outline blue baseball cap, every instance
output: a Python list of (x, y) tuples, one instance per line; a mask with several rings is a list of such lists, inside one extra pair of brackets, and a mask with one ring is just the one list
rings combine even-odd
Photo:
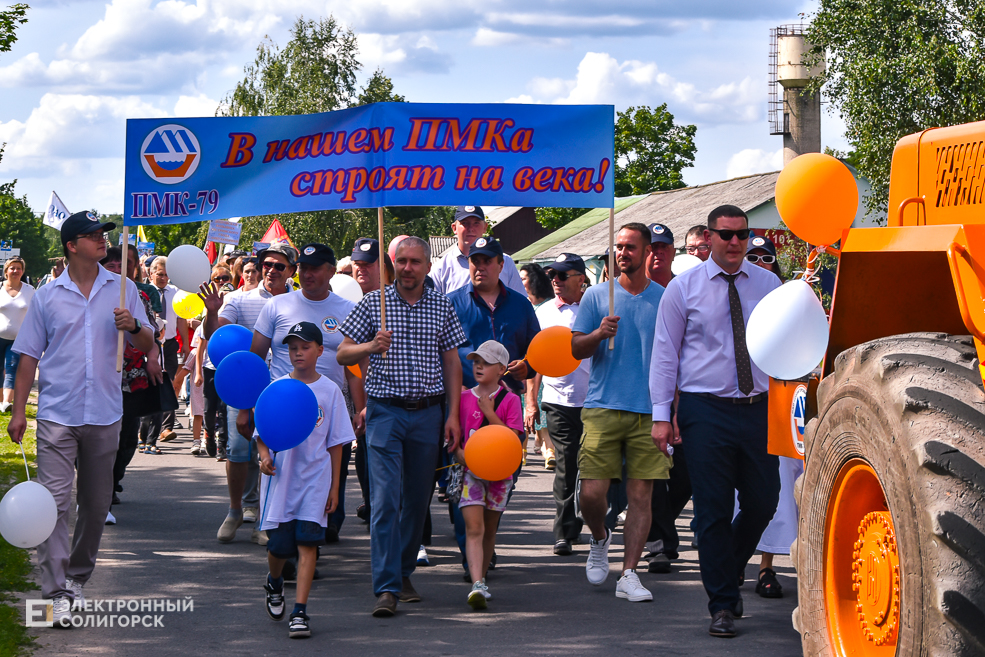
[(648, 225), (651, 237), (651, 244), (660, 243), (674, 245), (674, 237), (672, 231), (665, 225), (658, 223), (653, 223)]
[(482, 254), (491, 257), (504, 257), (504, 252), (501, 243), (493, 237), (480, 237), (472, 244), (469, 250), (468, 257), (470, 258), (475, 255)]

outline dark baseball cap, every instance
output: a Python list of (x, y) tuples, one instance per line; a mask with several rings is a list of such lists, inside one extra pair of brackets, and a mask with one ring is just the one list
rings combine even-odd
[(356, 240), (352, 251), (351, 258), (353, 261), (357, 261), (370, 263), (377, 262), (379, 258), (379, 244), (378, 240), (371, 238), (361, 238)]
[(562, 253), (556, 257), (555, 261), (544, 265), (544, 270), (552, 269), (559, 272), (571, 271), (575, 271), (582, 274), (586, 273), (585, 263), (581, 257), (575, 254), (569, 253)]
[(274, 253), (284, 256), (288, 261), (289, 265), (296, 265), (298, 254), (296, 249), (285, 242), (275, 242), (257, 253), (258, 260), (261, 264), (268, 253)]
[(660, 243), (674, 245), (674, 237), (672, 231), (666, 226), (659, 223), (653, 223), (648, 225), (651, 236), (651, 244)]
[(302, 321), (293, 325), (287, 335), (281, 342), (286, 345), (291, 337), (296, 337), (301, 339), (306, 342), (314, 342), (319, 345), (323, 345), (323, 337), (322, 332), (313, 322)]
[(468, 256), (470, 258), (475, 255), (480, 254), (486, 255), (490, 257), (504, 257), (504, 252), (501, 243), (493, 237), (480, 237), (470, 246)]
[(476, 217), (485, 222), (485, 216), (483, 210), (480, 206), (457, 206), (455, 214), (454, 221), (457, 222), (469, 217)]
[(309, 243), (301, 248), (301, 253), (297, 260), (298, 264), (314, 265), (317, 266), (326, 263), (335, 266), (337, 263), (334, 252), (331, 248), (326, 245), (319, 243)]
[(63, 246), (70, 241), (74, 241), (79, 235), (86, 235), (100, 230), (109, 231), (116, 228), (116, 224), (111, 222), (100, 223), (98, 215), (94, 213), (86, 211), (87, 212), (80, 212), (70, 215), (64, 222), (60, 230), (61, 239)]
[(757, 249), (761, 249), (766, 251), (771, 255), (776, 256), (776, 249), (772, 240), (764, 236), (752, 235), (749, 240), (747, 246), (747, 253)]

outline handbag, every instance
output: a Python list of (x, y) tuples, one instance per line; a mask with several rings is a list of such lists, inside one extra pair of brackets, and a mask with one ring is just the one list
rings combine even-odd
[(464, 464), (456, 462), (448, 467), (448, 471), (446, 477), (446, 494), (450, 502), (457, 504), (460, 502), (463, 490), (464, 482)]
[(124, 398), (123, 410), (126, 415), (139, 417), (177, 410), (179, 406), (171, 377), (166, 371), (162, 370), (163, 381), (159, 384), (150, 384), (146, 389), (122, 394)]

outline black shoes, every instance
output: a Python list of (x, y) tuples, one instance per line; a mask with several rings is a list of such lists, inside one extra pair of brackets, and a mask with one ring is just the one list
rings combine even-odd
[(572, 554), (571, 542), (567, 539), (560, 539), (556, 541), (553, 550), (554, 554), (560, 556), (568, 556)]
[(368, 523), (370, 519), (370, 508), (365, 504), (360, 504), (356, 509), (356, 514), (358, 518), (364, 522)]
[(289, 627), (289, 638), (295, 639), (298, 638), (306, 638), (311, 636), (309, 624), (309, 618), (303, 611), (297, 611), (290, 616)]
[(709, 629), (709, 635), (722, 638), (733, 638), (736, 634), (733, 613), (728, 610), (720, 610), (714, 614)]
[(782, 587), (777, 580), (775, 571), (770, 568), (765, 568), (760, 571), (759, 578), (755, 591), (760, 596), (766, 598), (783, 598)]
[(379, 596), (372, 612), (372, 616), (380, 618), (385, 617), (391, 617), (395, 615), (397, 604), (397, 598), (393, 593), (385, 592)]
[(663, 553), (656, 553), (651, 556), (648, 555), (648, 573), (667, 574), (671, 572), (671, 561), (667, 555)]
[(264, 583), (264, 589), (266, 594), (265, 599), (265, 604), (266, 610), (270, 618), (275, 621), (279, 621), (284, 618), (285, 610), (285, 604), (282, 585), (280, 590), (274, 590), (269, 581)]

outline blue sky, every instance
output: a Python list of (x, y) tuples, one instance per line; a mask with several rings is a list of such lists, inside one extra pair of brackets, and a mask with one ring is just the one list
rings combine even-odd
[[(0, 180), (18, 179), (17, 189), (37, 212), (43, 209), (53, 188), (72, 211), (94, 208), (103, 213), (119, 212), (123, 205), (123, 152), (125, 118), (213, 115), (218, 103), (235, 85), (264, 35), (283, 46), (296, 15), (313, 18), (331, 14), (359, 35), (361, 82), (379, 66), (394, 80), (395, 90), (413, 102), (565, 102), (655, 106), (665, 102), (678, 121), (697, 124), (697, 162), (683, 174), (688, 185), (780, 168), (781, 137), (769, 136), (766, 115), (769, 28), (797, 21), (816, 6), (812, 0), (681, 1), (677, 0), (336, 0), (116, 0), (93, 2), (34, 0), (13, 50), (0, 56), (0, 142), (7, 142)], [(822, 144), (844, 149), (843, 124), (826, 112), (822, 124)]]

